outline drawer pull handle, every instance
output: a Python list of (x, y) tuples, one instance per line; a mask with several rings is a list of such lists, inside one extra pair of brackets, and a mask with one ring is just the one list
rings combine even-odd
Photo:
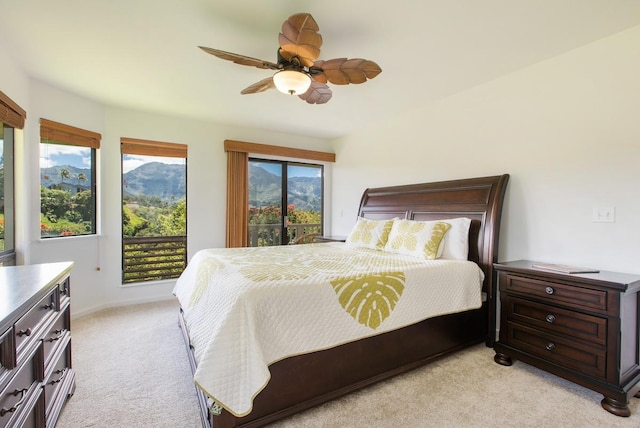
[(553, 314), (548, 314), (545, 319), (548, 323), (552, 323), (555, 322), (556, 318)]
[(57, 329), (52, 332), (58, 336), (48, 338), (47, 341), (48, 342), (53, 342), (59, 340), (63, 337), (63, 335), (62, 333), (66, 330), (61, 329)]
[(14, 396), (22, 395), (20, 399), (13, 407), (9, 408), (4, 408), (0, 409), (0, 417), (2, 417), (8, 413), (10, 413), (15, 412), (18, 408), (18, 407), (22, 405), (25, 399), (25, 394), (28, 390), (28, 388), (23, 388), (25, 389), (16, 389), (13, 393)]
[(26, 336), (30, 336), (32, 332), (32, 331), (29, 327), (28, 329), (19, 331), (17, 334), (19, 337)]
[(548, 351), (552, 351), (554, 350), (556, 346), (553, 342), (549, 342), (545, 347)]
[(65, 368), (61, 370), (58, 370), (53, 373), (56, 374), (62, 374), (58, 379), (52, 380), (47, 384), (51, 385), (56, 385), (54, 384), (61, 382), (65, 377), (67, 373)]
[(554, 294), (554, 289), (551, 287), (547, 286), (545, 289), (546, 294), (550, 295)]

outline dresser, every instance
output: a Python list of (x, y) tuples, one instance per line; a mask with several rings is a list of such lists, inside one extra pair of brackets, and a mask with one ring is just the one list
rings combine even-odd
[(0, 428), (11, 427), (53, 427), (67, 398), (72, 395), (75, 387), (75, 377), (71, 363), (70, 305), (70, 274), (73, 264), (68, 262), (0, 267)]
[(617, 416), (630, 416), (628, 400), (640, 391), (640, 347), (638, 310), (640, 285), (640, 275), (635, 275), (601, 271), (597, 273), (569, 274), (547, 271), (533, 267), (534, 262), (525, 260), (494, 264), (497, 273), (500, 301), (500, 330), (499, 341), (494, 344), (496, 363), (509, 366), (516, 359), (539, 368), (603, 394), (602, 407)]

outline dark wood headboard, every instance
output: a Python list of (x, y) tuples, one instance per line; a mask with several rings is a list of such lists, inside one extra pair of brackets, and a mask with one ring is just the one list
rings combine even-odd
[(493, 293), (494, 285), (493, 263), (497, 261), (501, 213), (509, 175), (505, 175), (428, 183), (366, 189), (360, 203), (359, 216), (371, 219), (386, 219), (396, 217), (413, 220), (434, 220), (461, 217), (467, 217), (471, 219), (469, 242), (469, 260), (476, 262), (486, 274), (483, 289), (487, 294), (487, 299), (490, 303), (490, 307), (495, 313), (495, 305)]

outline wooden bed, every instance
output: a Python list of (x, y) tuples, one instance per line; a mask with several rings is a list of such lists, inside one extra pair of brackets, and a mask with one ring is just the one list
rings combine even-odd
[[(413, 325), (325, 350), (288, 358), (270, 365), (271, 379), (266, 387), (255, 397), (251, 413), (243, 417), (237, 417), (224, 410), (220, 415), (210, 415), (205, 394), (197, 387), (201, 410), (203, 426), (216, 428), (239, 427), (260, 427), (369, 385), (413, 369), (472, 345), (484, 342), (491, 347), (495, 339), (495, 318), (496, 308), (493, 263), (497, 261), (500, 224), (503, 201), (509, 176), (505, 175), (420, 184), (366, 189), (360, 203), (359, 216), (370, 219), (404, 218), (414, 220), (429, 220), (465, 217), (472, 219), (469, 240), (469, 259), (477, 263), (485, 274), (483, 291), (486, 298), (480, 309), (432, 318)], [(188, 350), (192, 371), (197, 367), (181, 310), (180, 323)]]

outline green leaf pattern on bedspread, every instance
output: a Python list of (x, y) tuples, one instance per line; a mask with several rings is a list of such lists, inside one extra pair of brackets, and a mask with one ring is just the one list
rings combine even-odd
[(342, 308), (361, 324), (375, 330), (390, 316), (404, 291), (405, 277), (404, 269), (422, 262), (405, 258), (403, 259), (392, 258), (379, 251), (364, 249), (357, 251), (344, 251), (333, 248), (317, 247), (323, 244), (309, 244), (294, 246), (272, 247), (266, 251), (265, 247), (243, 248), (241, 252), (233, 249), (217, 250), (210, 250), (209, 255), (200, 262), (196, 276), (196, 285), (190, 300), (191, 306), (195, 305), (204, 294), (207, 287), (216, 286), (216, 277), (232, 267), (247, 281), (256, 285), (260, 283), (277, 285), (290, 282), (313, 285), (328, 284), (325, 279), (328, 278)]
[(405, 276), (403, 272), (387, 272), (369, 275), (360, 275), (332, 280), (331, 283), (343, 308), (358, 322), (374, 330), (390, 315), (400, 298), (404, 290)]
[(216, 259), (207, 259), (202, 261), (196, 274), (196, 282), (189, 303), (189, 307), (192, 307), (199, 302), (203, 294), (204, 294), (209, 283), (210, 278), (214, 275), (216, 271), (224, 267), (224, 263)]

